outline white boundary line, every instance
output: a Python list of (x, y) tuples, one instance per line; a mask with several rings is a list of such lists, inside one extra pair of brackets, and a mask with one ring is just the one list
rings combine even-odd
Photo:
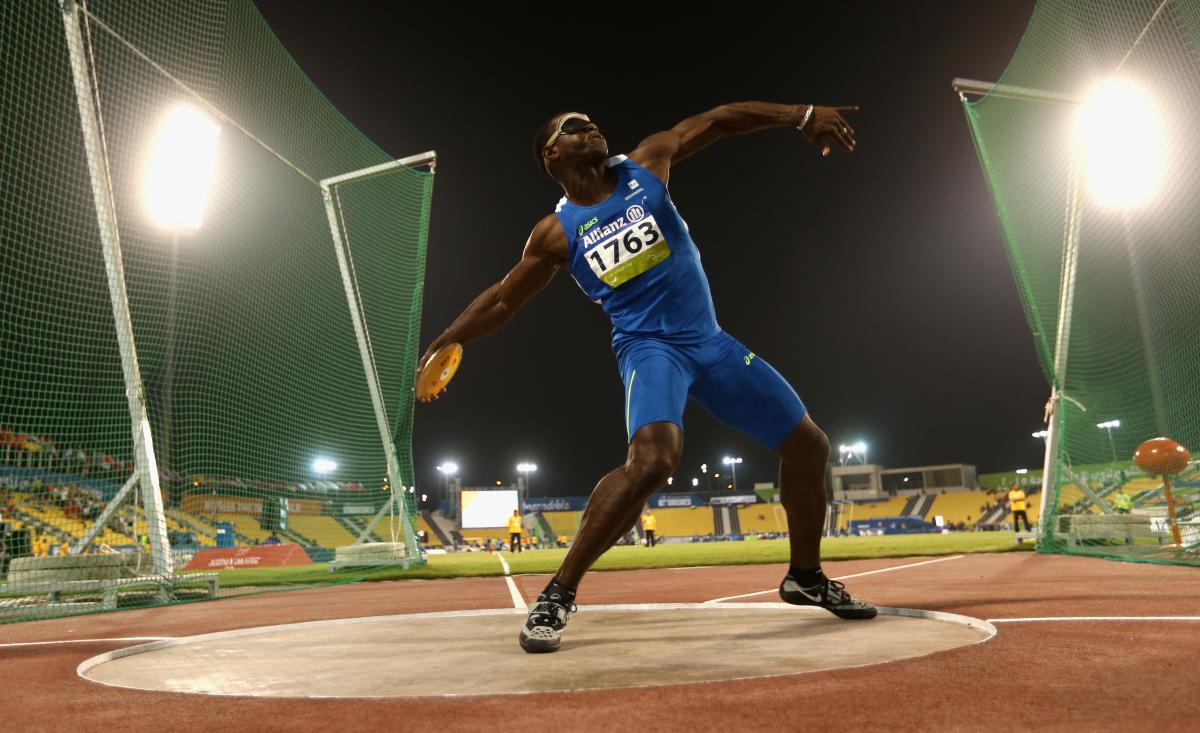
[[(333, 619), (248, 628), (183, 637), (175, 637), (106, 652), (83, 661), (77, 667), (76, 674), (89, 682), (119, 689), (135, 689), (153, 692), (166, 691), (120, 685), (89, 678), (86, 673), (101, 664), (141, 653), (217, 639), (225, 639), (300, 629), (311, 629), (395, 620), (409, 620), (507, 615), (516, 615), (517, 609), (502, 608), (473, 610), (449, 611)], [(730, 610), (783, 611), (794, 614), (810, 612), (824, 615), (824, 609), (771, 602), (727, 603), (716, 605), (701, 603), (663, 603), (588, 605), (578, 607), (578, 612), (633, 612), (689, 610), (719, 612)], [(996, 636), (997, 630), (991, 623), (975, 618), (953, 613), (881, 606), (877, 608), (881, 615), (921, 618), (959, 624), (982, 632), (982, 638), (963, 646), (971, 646), (988, 641)], [(405, 697), (397, 695), (355, 696), (309, 695), (305, 696), (278, 696), (271, 699), (336, 699)], [(411, 696), (416, 697), (462, 697), (543, 694), (539, 692), (513, 692), (509, 693), (478, 693)], [(215, 697), (260, 698), (269, 696), (204, 692), (179, 692)], [(792, 675), (798, 673), (789, 672), (724, 680), (759, 679)], [(849, 669), (887, 663), (893, 660), (882, 660), (836, 668)], [(647, 686), (656, 687), (687, 683), (664, 683)]]
[(21, 642), (9, 643), (0, 643), (0, 648), (10, 648), (36, 646), (85, 643), (127, 642), (130, 641), (155, 641), (170, 640), (177, 637), (153, 636), (140, 637), (103, 638), (89, 639), (70, 639), (46, 641)]
[(516, 586), (510, 574), (510, 569), (501, 552), (495, 553), (499, 559), (504, 571), (504, 577), (514, 605), (514, 609), (526, 610), (528, 607)]
[(1200, 616), (1075, 616), (1073, 617), (1036, 617), (1014, 618), (994, 618), (985, 620), (991, 624), (1004, 623), (1055, 622), (1084, 622), (1117, 621), (1133, 622), (1152, 621), (1200, 622)]
[[(956, 556), (945, 557), (868, 571), (836, 577), (832, 580), (840, 580), (856, 578), (870, 575), (936, 563), (959, 559), (965, 555), (954, 555)], [(719, 598), (704, 602), (711, 605), (737, 599), (778, 592), (778, 587), (767, 590)]]

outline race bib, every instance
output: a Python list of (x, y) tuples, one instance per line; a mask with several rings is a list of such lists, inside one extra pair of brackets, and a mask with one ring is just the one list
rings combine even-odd
[(595, 275), (609, 287), (616, 288), (664, 262), (670, 256), (671, 251), (653, 215), (644, 215), (640, 206), (634, 206), (625, 217), (618, 217), (615, 231), (587, 249), (584, 256)]

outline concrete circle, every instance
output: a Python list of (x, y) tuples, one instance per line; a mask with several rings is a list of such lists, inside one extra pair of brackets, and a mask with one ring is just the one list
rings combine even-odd
[(581, 607), (571, 619), (559, 652), (529, 656), (518, 647), (517, 636), (525, 615), (523, 610), (499, 609), (343, 619), (254, 628), (154, 642), (100, 655), (82, 663), (77, 672), (87, 679), (107, 685), (146, 690), (261, 697), (400, 697), (508, 694), (634, 687), (765, 677), (867, 665), (915, 657), (985, 641), (996, 633), (991, 624), (964, 616), (907, 609), (880, 608), (880, 616), (870, 621), (843, 621), (822, 610), (775, 603), (726, 603), (718, 604), (643, 604)]

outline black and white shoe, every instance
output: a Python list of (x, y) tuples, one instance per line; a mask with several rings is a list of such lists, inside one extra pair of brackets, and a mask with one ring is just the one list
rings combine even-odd
[(569, 615), (577, 610), (574, 602), (574, 593), (554, 584), (542, 593), (530, 608), (527, 620), (519, 635), (520, 646), (528, 653), (544, 653), (558, 651), (562, 632), (566, 625)]
[(817, 606), (825, 609), (843, 619), (869, 619), (877, 616), (877, 609), (869, 603), (854, 599), (846, 592), (841, 582), (830, 580), (822, 575), (820, 583), (810, 587), (801, 586), (790, 573), (782, 581), (779, 590), (780, 597), (788, 604)]

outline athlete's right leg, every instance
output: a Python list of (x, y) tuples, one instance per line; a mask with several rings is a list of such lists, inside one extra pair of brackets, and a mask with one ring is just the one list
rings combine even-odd
[(684, 431), (673, 422), (656, 422), (641, 427), (633, 436), (626, 463), (603, 477), (593, 491), (587, 503), (576, 538), (556, 576), (557, 582), (574, 591), (590, 566), (621, 537), (638, 519), (648, 497), (663, 487), (677, 465), (682, 453)]
[(533, 604), (519, 635), (520, 646), (528, 653), (556, 652), (570, 613), (574, 611), (575, 592), (582, 577), (599, 556), (610, 547), (636, 522), (649, 495), (663, 486), (679, 461), (683, 440), (682, 430), (676, 423), (659, 421), (644, 425), (634, 435), (625, 465), (610, 472), (598, 483), (589, 499), (576, 537), (559, 571)]

